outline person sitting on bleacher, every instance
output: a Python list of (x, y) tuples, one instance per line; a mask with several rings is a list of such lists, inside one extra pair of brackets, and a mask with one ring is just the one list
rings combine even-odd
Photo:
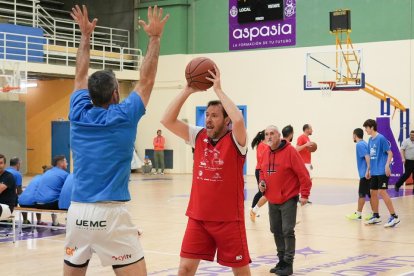
[[(36, 208), (35, 203), (35, 192), (36, 192), (42, 176), (43, 175), (36, 175), (30, 182), (19, 197), (18, 202), (20, 207), (29, 208)], [(37, 225), (47, 225), (47, 223), (41, 221), (41, 213), (36, 213), (37, 223)], [(27, 218), (27, 212), (22, 212), (23, 220), (23, 224), (31, 224), (31, 223)], [(52, 168), (52, 167), (44, 165), (42, 168), (43, 168), (43, 173)]]
[[(68, 174), (66, 171), (67, 167), (67, 162), (65, 156), (59, 155), (54, 157), (52, 162), (53, 168), (44, 173), (40, 180), (38, 187), (35, 193), (36, 208), (50, 210), (58, 210), (59, 208), (58, 203), (61, 190)], [(52, 226), (58, 226), (57, 218), (57, 214), (52, 214)]]
[(16, 201), (17, 196), (16, 191), (16, 186), (15, 181), (13, 175), (9, 172), (5, 170), (6, 162), (6, 157), (2, 154), (0, 154), (0, 220), (8, 219), (13, 211)]
[(22, 175), (20, 171), (20, 169), (21, 163), (19, 158), (18, 157), (14, 157), (10, 159), (10, 165), (6, 170), (12, 174), (15, 180), (16, 185), (16, 189), (17, 195), (20, 195), (22, 192)]
[(64, 210), (68, 210), (69, 207), (71, 203), (72, 190), (73, 186), (73, 174), (69, 174), (66, 179), (63, 186), (59, 197), (59, 201), (58, 206), (59, 204), (59, 209)]

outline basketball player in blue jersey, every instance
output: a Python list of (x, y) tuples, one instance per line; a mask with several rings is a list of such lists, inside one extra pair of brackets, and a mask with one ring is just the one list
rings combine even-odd
[(393, 204), (387, 192), (388, 186), (388, 181), (391, 174), (390, 164), (392, 159), (392, 152), (388, 141), (384, 136), (377, 132), (377, 124), (375, 120), (369, 119), (364, 122), (363, 126), (370, 137), (368, 142), (369, 156), (369, 163), (368, 165), (369, 169), (366, 174), (367, 179), (371, 178), (370, 184), (371, 202), (373, 215), (367, 222), (367, 224), (377, 224), (381, 222), (379, 214), (379, 195), (381, 196), (390, 214), (388, 221), (384, 225), (384, 227), (395, 227), (400, 221), (400, 220), (394, 209)]
[(149, 38), (148, 49), (140, 70), (140, 80), (128, 97), (119, 104), (119, 86), (114, 74), (109, 71), (97, 71), (88, 78), (88, 71), (90, 59), (90, 38), (98, 20), (89, 21), (86, 7), (74, 6), (71, 15), (81, 29), (81, 38), (76, 60), (75, 90), (71, 96), (69, 117), (71, 124), (70, 137), (74, 163), (74, 171), (72, 203), (68, 209), (64, 264), (64, 275), (85, 275), (92, 252), (97, 252), (103, 266), (112, 265), (116, 275), (146, 275), (146, 268), (143, 251), (138, 239), (138, 230), (133, 224), (125, 204), (130, 198), (128, 187), (130, 168), (138, 122), (145, 112), (155, 80), (159, 55), (161, 38), (168, 15), (163, 18), (162, 9), (148, 7), (148, 24), (140, 19), (139, 23)]

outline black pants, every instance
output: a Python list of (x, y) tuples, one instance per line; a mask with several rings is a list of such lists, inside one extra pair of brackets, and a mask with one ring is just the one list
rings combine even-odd
[(292, 264), (294, 259), (295, 251), (295, 243), (296, 241), (294, 228), (296, 224), (296, 217), (298, 197), (295, 197), (290, 199), (282, 204), (269, 204), (269, 211), (270, 229), (273, 234), (277, 250), (277, 254), (279, 261), (283, 260), (288, 263)]
[(414, 174), (414, 160), (406, 160), (404, 164), (404, 173), (399, 179), (395, 185), (396, 185), (396, 187), (400, 188), (403, 184), (409, 177), (413, 172)]
[[(254, 208), (262, 196), (263, 195), (261, 191), (260, 193), (260, 189), (255, 195), (252, 203), (252, 208)], [(259, 184), (260, 169), (256, 169), (255, 171), (256, 181), (257, 179), (257, 184)]]
[(52, 202), (43, 204), (37, 204), (37, 203), (35, 204), (35, 208), (39, 209), (50, 210), (59, 210), (58, 201), (56, 201)]

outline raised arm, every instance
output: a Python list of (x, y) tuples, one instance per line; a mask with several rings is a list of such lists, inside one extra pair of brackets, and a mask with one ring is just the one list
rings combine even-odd
[(169, 17), (168, 13), (164, 18), (162, 18), (163, 10), (162, 8), (158, 9), (156, 5), (154, 8), (148, 7), (148, 24), (142, 20), (139, 21), (139, 23), (147, 34), (149, 38), (149, 41), (147, 51), (144, 60), (140, 69), (140, 79), (136, 86), (134, 90), (139, 94), (145, 106), (147, 106), (155, 81), (157, 69), (160, 50), (160, 42), (164, 27)]
[(228, 115), (231, 120), (233, 128), (233, 133), (235, 138), (240, 146), (244, 147), (246, 144), (247, 133), (246, 130), (243, 116), (239, 109), (234, 103), (224, 92), (221, 87), (221, 77), (219, 69), (215, 65), (215, 72), (209, 71), (212, 77), (207, 77), (205, 78), (213, 82), (213, 88), (221, 103)]
[(193, 93), (199, 91), (192, 88), (187, 85), (183, 90), (169, 105), (164, 113), (163, 118), (162, 116), (161, 122), (164, 126), (172, 132), (186, 141), (189, 141), (189, 128), (188, 124), (182, 121), (177, 119), (181, 109), (183, 105), (189, 96)]
[(96, 18), (91, 22), (89, 21), (88, 16), (88, 12), (86, 6), (82, 4), (82, 11), (78, 5), (72, 8), (71, 16), (79, 26), (81, 33), (81, 38), (79, 46), (77, 51), (76, 64), (76, 68), (74, 90), (85, 89), (88, 87), (88, 72), (90, 60), (90, 37), (96, 26), (97, 22)]

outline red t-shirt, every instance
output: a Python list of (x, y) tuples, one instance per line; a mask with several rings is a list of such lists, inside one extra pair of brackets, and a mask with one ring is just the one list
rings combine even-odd
[(231, 130), (215, 143), (207, 136), (206, 129), (203, 128), (197, 135), (195, 139), (193, 174), (193, 179), (191, 193), (186, 215), (196, 220), (213, 221), (240, 221), (244, 220), (244, 188), (243, 167), (246, 155), (241, 154), (236, 145)]
[[(301, 156), (304, 163), (307, 164), (311, 164), (311, 152), (306, 148), (305, 148), (300, 151), (299, 152), (300, 156)], [(309, 137), (307, 135), (301, 134), (297, 139), (297, 146), (300, 146), (305, 144), (310, 141)]]
[(259, 169), (260, 169), (260, 164), (263, 156), (263, 152), (265, 151), (267, 147), (269, 147), (266, 143), (262, 142), (260, 142), (257, 147), (256, 149), (256, 153), (257, 161), (256, 170)]

